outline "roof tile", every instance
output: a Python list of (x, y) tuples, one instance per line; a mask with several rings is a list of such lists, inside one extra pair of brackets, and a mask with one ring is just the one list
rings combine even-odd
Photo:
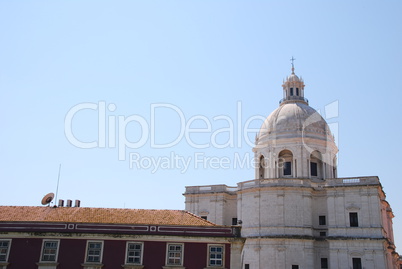
[(217, 226), (215, 224), (205, 220), (187, 211), (181, 210), (162, 210), (140, 209), (95, 208), (75, 207), (52, 207), (14, 206), (0, 206), (0, 222), (63, 222), (86, 223), (122, 224), (137, 224), (160, 225), (200, 226)]

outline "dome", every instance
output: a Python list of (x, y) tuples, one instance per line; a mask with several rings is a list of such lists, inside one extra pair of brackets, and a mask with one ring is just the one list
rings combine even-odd
[(301, 81), (298, 76), (293, 73), (291, 75), (287, 77), (287, 81), (290, 82), (299, 82)]
[(294, 73), (294, 67), (292, 63), (292, 73), (287, 77), (282, 86), (283, 90), (283, 98), (279, 103), (279, 107), (272, 112), (265, 120), (261, 127), (257, 136), (253, 150), (255, 159), (258, 164), (255, 170), (255, 177), (259, 179), (270, 178), (306, 178), (322, 180), (323, 179), (336, 177), (336, 155), (338, 151), (335, 140), (325, 119), (313, 108), (309, 106), (308, 101), (304, 96), (304, 81)]
[(264, 122), (257, 137), (257, 144), (267, 142), (270, 140), (275, 140), (283, 138), (294, 138), (298, 137), (319, 139), (327, 141), (329, 137), (333, 142), (333, 138), (329, 128), (326, 122), (318, 112), (307, 104), (301, 102), (285, 103), (279, 107), (270, 114)]

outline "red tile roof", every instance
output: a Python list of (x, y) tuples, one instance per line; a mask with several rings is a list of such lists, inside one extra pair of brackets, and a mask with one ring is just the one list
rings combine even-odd
[(98, 208), (74, 207), (50, 207), (46, 206), (42, 207), (24, 206), (0, 206), (0, 222), (60, 222), (83, 223), (123, 224), (137, 224), (160, 225), (200, 226), (217, 226), (215, 224), (205, 220), (189, 212), (182, 210), (159, 210), (137, 209)]

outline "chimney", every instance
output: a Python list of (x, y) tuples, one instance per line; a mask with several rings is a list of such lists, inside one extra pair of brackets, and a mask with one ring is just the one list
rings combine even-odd
[(75, 207), (80, 207), (81, 200), (80, 202), (80, 200), (75, 200)]
[(72, 207), (72, 200), (68, 199), (66, 203), (66, 207)]
[(60, 199), (59, 198), (58, 205), (59, 207), (63, 207), (64, 205), (64, 200)]

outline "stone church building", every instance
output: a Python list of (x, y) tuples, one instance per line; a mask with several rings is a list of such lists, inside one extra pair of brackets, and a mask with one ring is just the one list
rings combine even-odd
[(238, 183), (236, 188), (224, 185), (192, 186), (185, 187), (185, 209), (214, 223), (221, 225), (241, 225), (241, 236), (245, 241), (241, 244), (232, 244), (232, 256), (236, 256), (236, 263), (232, 262), (232, 268), (251, 269), (322, 269), (327, 268), (350, 269), (400, 269), (399, 256), (395, 250), (392, 222), (393, 213), (377, 176), (341, 178), (337, 177), (337, 157), (338, 150), (328, 125), (321, 115), (309, 105), (305, 97), (304, 81), (296, 75), (292, 64), (292, 72), (283, 83), (283, 97), (278, 108), (269, 115), (263, 124), (257, 137), (253, 151), (258, 164), (255, 169), (255, 179)]
[(255, 179), (239, 183), (232, 187), (224, 185), (188, 186), (184, 194), (186, 210), (169, 210), (90, 208), (81, 207), (79, 200), (74, 207), (71, 200), (60, 201), (58, 206), (0, 206), (0, 269), (177, 269), (402, 269), (402, 262), (395, 248), (392, 226), (393, 213), (377, 176), (338, 178), (336, 157), (338, 150), (326, 121), (308, 104), (305, 94), (303, 80), (296, 75), (292, 66), (292, 72), (283, 83), (283, 97), (278, 108), (265, 120), (257, 137), (253, 153), (256, 161)]

